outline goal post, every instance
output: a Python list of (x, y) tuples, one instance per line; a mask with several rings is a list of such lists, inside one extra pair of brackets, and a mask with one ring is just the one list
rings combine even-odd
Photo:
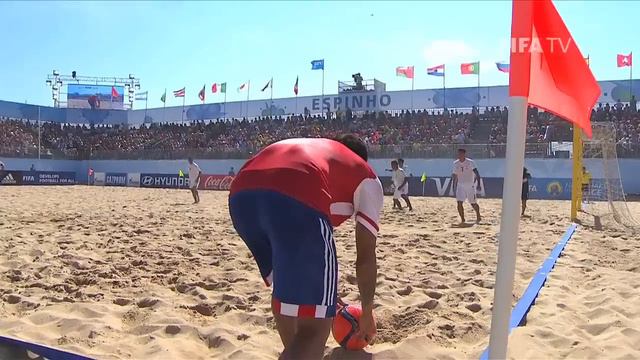
[(572, 183), (571, 210), (571, 221), (577, 221), (578, 213), (581, 209), (582, 197), (582, 179), (583, 157), (583, 143), (582, 138), (583, 134), (581, 129), (579, 127), (574, 125), (573, 128), (573, 147), (572, 156), (573, 160)]

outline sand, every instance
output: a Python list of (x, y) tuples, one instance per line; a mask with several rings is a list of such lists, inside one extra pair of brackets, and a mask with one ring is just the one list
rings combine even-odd
[[(56, 346), (103, 359), (193, 359), (216, 358), (241, 359), (275, 359), (281, 350), (270, 311), (270, 291), (264, 285), (247, 249), (236, 235), (228, 216), (225, 192), (201, 192), (202, 204), (192, 206), (189, 191), (74, 186), (70, 187), (0, 187), (0, 257), (0, 333)], [(331, 338), (326, 353), (329, 358), (375, 359), (476, 359), (488, 344), (500, 208), (500, 200), (480, 200), (485, 219), (480, 225), (458, 228), (455, 201), (450, 198), (416, 198), (414, 213), (392, 211), (390, 198), (386, 198), (378, 250), (379, 280), (375, 305), (379, 331), (377, 342), (364, 353), (344, 353)], [(511, 337), (510, 358), (640, 358), (640, 241), (626, 232), (612, 233), (582, 227), (566, 249), (530, 314), (527, 326), (517, 329)], [(522, 220), (514, 294), (514, 303), (568, 225), (569, 202), (530, 201), (530, 217)], [(347, 302), (357, 302), (354, 262), (353, 224), (349, 222), (336, 231), (340, 272), (339, 293)]]

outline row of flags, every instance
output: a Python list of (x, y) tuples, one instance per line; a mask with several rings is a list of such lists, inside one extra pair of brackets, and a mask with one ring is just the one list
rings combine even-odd
[[(477, 62), (465, 63), (460, 64), (460, 73), (463, 75), (469, 75), (473, 74), (478, 75), (480, 70), (480, 61), (475, 61)], [(400, 66), (396, 68), (396, 75), (402, 77), (414, 79), (415, 71), (414, 66), (406, 66), (404, 67)], [(617, 54), (617, 67), (630, 67), (633, 63), (632, 52), (627, 55), (621, 54)], [(427, 68), (427, 74), (434, 76), (445, 76), (445, 63), (437, 66)], [(505, 62), (496, 62), (495, 64), (498, 71), (505, 73), (509, 73), (510, 69), (510, 64)], [(587, 62), (587, 66), (591, 62), (588, 56), (583, 59)]]
[[(480, 61), (460, 64), (460, 74), (465, 75), (479, 75), (480, 69)], [(414, 79), (415, 75), (415, 66), (400, 66), (396, 68), (396, 75), (402, 77)], [(617, 67), (630, 67), (633, 63), (632, 52), (627, 55), (621, 54), (617, 54)], [(445, 77), (445, 64), (435, 66), (427, 68), (427, 74), (433, 76)], [(215, 94), (218, 93), (227, 93), (227, 82), (222, 83), (213, 83), (211, 87), (211, 92)], [(311, 60), (311, 70), (325, 70), (325, 59)], [(510, 64), (505, 62), (496, 62), (495, 64), (498, 71), (505, 73), (510, 73)], [(172, 92), (175, 98), (184, 98), (186, 94), (186, 87)], [(262, 93), (268, 89), (273, 89), (273, 77), (261, 88)], [(242, 92), (249, 89), (250, 83), (246, 82), (237, 87), (237, 92)], [(205, 101), (206, 85), (204, 85), (198, 94), (199, 98), (203, 103)], [(293, 93), (297, 96), (299, 92), (299, 77), (297, 77), (293, 88)], [(136, 94), (136, 100), (147, 100), (148, 92)], [(166, 104), (166, 90), (160, 100)], [(589, 65), (590, 60), (588, 55), (584, 60)]]

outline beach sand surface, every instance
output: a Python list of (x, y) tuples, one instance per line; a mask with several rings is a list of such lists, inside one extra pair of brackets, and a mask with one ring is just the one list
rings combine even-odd
[[(23, 187), (0, 187), (0, 197), (7, 206), (0, 207), (0, 333), (66, 349), (102, 359), (276, 359), (282, 349), (270, 309), (270, 289), (265, 287), (249, 252), (235, 232), (227, 212), (227, 192), (201, 192), (202, 203), (193, 206), (189, 191), (107, 187)], [(332, 338), (327, 345), (326, 357), (340, 359), (402, 359), (476, 359), (488, 344), (501, 201), (480, 199), (484, 219), (481, 223), (460, 228), (453, 198), (414, 198), (414, 212), (391, 210), (391, 199), (386, 197), (378, 246), (378, 285), (375, 302), (378, 331), (377, 343), (361, 354), (342, 351)], [(626, 232), (610, 232), (581, 227), (559, 260), (529, 317), (527, 326), (513, 331), (508, 355), (513, 358), (640, 358), (640, 240)], [(529, 201), (529, 217), (522, 218), (513, 298), (515, 302), (568, 226), (569, 201)], [(339, 293), (348, 303), (358, 303), (353, 223), (349, 221), (335, 231), (340, 270)], [(466, 206), (468, 220), (474, 218), (470, 206)]]

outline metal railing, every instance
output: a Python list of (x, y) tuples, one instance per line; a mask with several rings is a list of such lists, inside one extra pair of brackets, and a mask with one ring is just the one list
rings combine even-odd
[[(64, 152), (42, 149), (42, 159), (99, 160), (163, 160), (184, 159), (191, 157), (198, 159), (248, 159), (261, 149), (248, 146), (243, 147), (219, 147), (207, 149), (180, 149), (176, 150), (156, 149), (142, 149), (129, 151), (113, 150), (104, 150), (80, 151), (76, 149), (68, 149)], [(429, 144), (418, 143), (410, 145), (368, 145), (369, 158), (417, 158), (430, 159), (455, 157), (459, 148), (464, 148), (470, 158), (479, 159), (504, 158), (506, 153), (506, 144)], [(569, 151), (553, 151), (549, 143), (527, 143), (525, 149), (525, 157), (530, 158), (569, 158)], [(618, 158), (640, 158), (640, 144), (618, 144), (617, 149)], [(37, 158), (37, 149), (31, 148), (20, 151), (11, 151), (0, 149), (0, 157)]]

